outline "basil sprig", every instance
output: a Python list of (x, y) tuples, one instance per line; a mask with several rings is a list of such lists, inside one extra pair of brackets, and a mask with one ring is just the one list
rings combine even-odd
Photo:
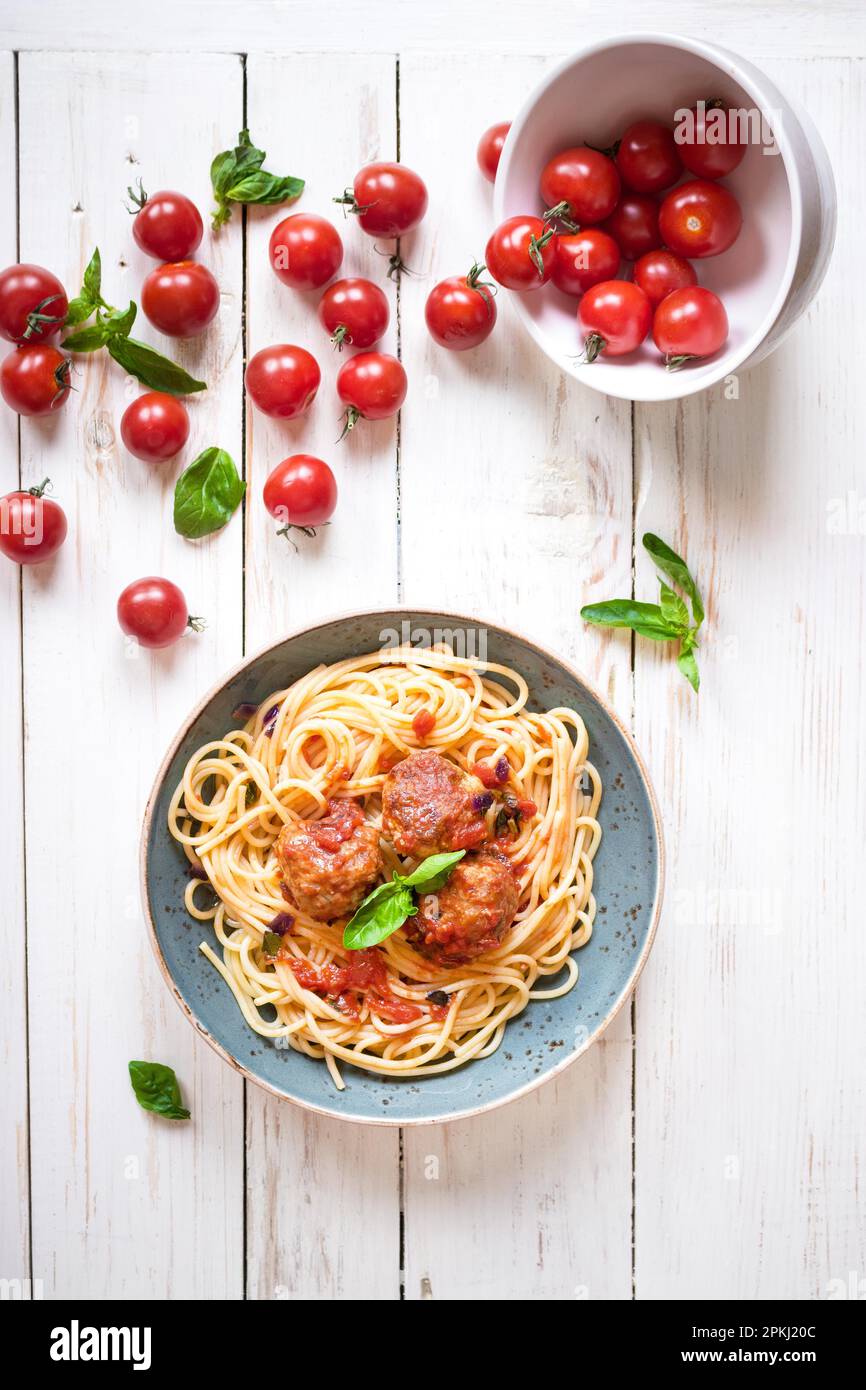
[(212, 214), (213, 229), (218, 229), (232, 217), (232, 203), (268, 205), (280, 204), (296, 199), (304, 189), (304, 180), (291, 176), (280, 176), (272, 174), (262, 168), (267, 153), (252, 144), (248, 129), (239, 131), (238, 143), (234, 148), (218, 154), (212, 161), (210, 175), (217, 207)]
[(129, 1062), (128, 1066), (131, 1083), (137, 1100), (141, 1107), (170, 1119), (186, 1120), (190, 1118), (190, 1111), (182, 1106), (180, 1088), (175, 1072), (171, 1067), (155, 1062), (137, 1060)]
[(646, 532), (642, 543), (660, 571), (686, 594), (691, 604), (691, 618), (684, 599), (660, 577), (660, 603), (653, 604), (627, 599), (617, 599), (584, 606), (580, 615), (585, 621), (601, 626), (627, 628), (654, 641), (679, 641), (678, 667), (695, 691), (699, 690), (700, 678), (695, 655), (697, 635), (705, 616), (704, 607), (696, 584), (684, 560), (656, 535)]
[(179, 535), (189, 539), (199, 539), (221, 529), (229, 520), (243, 499), (246, 485), (239, 476), (233, 460), (225, 450), (212, 446), (203, 451), (181, 474), (176, 484), (174, 502), (174, 526)]
[(444, 885), (457, 862), (465, 855), (464, 850), (432, 855), (425, 860), (409, 875), (400, 875), (394, 871), (391, 881), (380, 885), (366, 897), (344, 929), (343, 947), (350, 950), (360, 950), (380, 943), (395, 932), (407, 918), (417, 913), (415, 889), (427, 893), (434, 892)]
[[(71, 352), (87, 353), (106, 348), (111, 357), (130, 375), (152, 389), (179, 395), (189, 394), (206, 389), (206, 383), (195, 379), (180, 366), (147, 344), (129, 336), (137, 315), (137, 306), (132, 300), (126, 309), (117, 309), (106, 303), (101, 292), (101, 258), (97, 247), (85, 271), (81, 293), (70, 302), (65, 322), (66, 329), (84, 325), (63, 340), (62, 347)], [(86, 322), (95, 315), (94, 322)]]

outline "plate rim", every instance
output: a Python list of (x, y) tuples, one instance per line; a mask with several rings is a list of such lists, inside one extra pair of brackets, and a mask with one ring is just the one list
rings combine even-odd
[[(516, 628), (476, 616), (402, 603), (382, 607), (348, 610), (329, 615), (287, 632), (253, 652), (224, 672), (199, 700), (175, 732), (157, 770), (146, 801), (139, 843), (139, 888), (150, 943), (165, 983), (185, 1017), (214, 1051), (238, 1074), (280, 1100), (325, 1117), (348, 1123), (394, 1128), (447, 1124), (496, 1110), (521, 1098), (560, 1075), (598, 1042), (633, 994), (648, 959), (658, 928), (665, 889), (666, 857), (662, 817), (649, 770), (631, 732), (607, 698), (568, 661)], [(148, 885), (149, 843), (156, 802), (170, 766), (192, 725), (224, 687), (250, 665), (284, 643), (341, 622), (400, 613), (486, 627), (514, 637), (569, 674), (581, 686), (587, 690), (617, 727), (630, 749), (647, 794), (658, 848), (655, 890), (648, 934), (619, 998), (586, 1040), (549, 1070), (523, 1084), (508, 1095), (443, 1115), (396, 1117), (342, 1113), (283, 1091), (254, 1073), (223, 1046), (198, 1017), (177, 986), (163, 954), (151, 910)]]

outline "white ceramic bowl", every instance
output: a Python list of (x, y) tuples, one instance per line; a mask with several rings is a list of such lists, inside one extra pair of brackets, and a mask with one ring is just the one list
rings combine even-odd
[(760, 360), (780, 343), (817, 292), (829, 261), (835, 234), (837, 196), (827, 152), (811, 120), (750, 62), (714, 45), (666, 34), (639, 34), (596, 43), (560, 64), (537, 86), (515, 118), (502, 155), (494, 193), (495, 221), (540, 210), (539, 175), (546, 161), (558, 151), (581, 142), (607, 148), (633, 120), (646, 116), (672, 122), (675, 110), (718, 97), (737, 109), (758, 110), (775, 140), (777, 154), (765, 153), (762, 143), (750, 145), (740, 165), (725, 182), (740, 201), (744, 216), (742, 232), (729, 252), (694, 262), (700, 283), (717, 292), (725, 302), (730, 324), (729, 341), (716, 356), (672, 372), (665, 371), (650, 336), (638, 351), (626, 357), (586, 364), (579, 360), (582, 346), (576, 324), (576, 301), (551, 287), (512, 296), (518, 315), (538, 345), (564, 372), (608, 395), (640, 401), (670, 400), (693, 394)]

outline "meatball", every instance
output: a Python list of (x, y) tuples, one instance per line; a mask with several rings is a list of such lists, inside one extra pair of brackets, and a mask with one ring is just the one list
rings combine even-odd
[(437, 853), (477, 847), (489, 837), (483, 810), (489, 802), (481, 782), (433, 750), (414, 752), (397, 764), (386, 777), (382, 794), (383, 812), (382, 823), (384, 836), (391, 840), (400, 854), (424, 858)]
[(283, 828), (274, 847), (286, 886), (299, 909), (317, 921), (328, 921), (352, 914), (381, 874), (381, 859), (378, 830), (366, 821), (358, 802), (348, 798), (330, 800), (326, 816), (318, 820), (293, 822)]
[(415, 947), (429, 958), (443, 965), (459, 965), (496, 948), (515, 916), (519, 901), (518, 881), (507, 858), (497, 850), (488, 848), (468, 855), (456, 865), (444, 886), (435, 893), (418, 896), (418, 914), (407, 923), (407, 934)]

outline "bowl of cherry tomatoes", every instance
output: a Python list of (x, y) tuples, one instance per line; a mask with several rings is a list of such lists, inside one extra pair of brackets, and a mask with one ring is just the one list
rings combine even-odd
[(560, 64), (533, 91), (511, 125), (496, 175), (493, 230), (485, 257), (489, 274), (510, 291), (519, 316), (535, 341), (563, 371), (609, 395), (632, 400), (670, 400), (693, 394), (755, 364), (782, 341), (818, 290), (832, 251), (836, 218), (835, 186), (827, 152), (810, 119), (752, 64), (712, 44), (651, 33), (596, 43)]

